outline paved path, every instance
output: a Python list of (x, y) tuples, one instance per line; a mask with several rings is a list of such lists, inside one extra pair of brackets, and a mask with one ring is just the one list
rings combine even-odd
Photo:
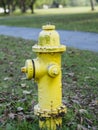
[[(98, 33), (94, 33), (84, 32), (71, 31), (57, 30), (59, 32), (61, 40), (61, 43), (67, 46), (68, 46), (81, 49), (84, 50), (89, 50), (93, 51), (98, 52)], [(1, 34), (10, 36), (19, 37), (26, 39), (30, 39), (30, 40), (32, 39), (37, 41), (39, 33), (42, 30), (40, 29), (32, 28), (20, 27), (16, 27), (4, 26), (0, 26), (0, 36)]]

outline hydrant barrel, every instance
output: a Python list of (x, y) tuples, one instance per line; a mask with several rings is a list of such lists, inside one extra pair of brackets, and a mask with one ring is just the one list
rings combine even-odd
[(62, 125), (62, 115), (67, 112), (66, 105), (65, 107), (62, 103), (62, 81), (61, 62), (61, 53), (65, 51), (66, 49), (66, 47), (65, 46), (60, 44), (60, 39), (59, 35), (57, 31), (55, 31), (55, 26), (53, 25), (46, 25), (41, 28), (44, 29), (40, 32), (38, 40), (38, 44), (37, 44), (32, 47), (33, 53), (34, 51), (37, 55), (37, 58), (32, 60), (32, 62), (28, 63), (27, 60), (24, 68), (22, 68), (22, 72), (26, 73), (27, 75), (27, 79), (29, 76), (29, 79), (34, 78), (36, 81), (38, 85), (38, 104), (34, 106), (34, 112), (39, 118), (39, 124), (40, 128), (46, 128), (49, 130), (55, 130)]

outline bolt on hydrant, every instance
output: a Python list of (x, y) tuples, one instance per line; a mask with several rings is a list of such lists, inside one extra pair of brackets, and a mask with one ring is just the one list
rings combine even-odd
[(41, 31), (39, 35), (38, 44), (34, 45), (32, 48), (33, 52), (36, 52), (37, 56), (37, 58), (32, 60), (30, 59), (26, 60), (25, 65), (25, 67), (22, 67), (21, 70), (24, 73), (26, 73), (27, 79), (32, 79), (32, 78), (37, 82), (38, 86), (38, 104), (34, 106), (34, 112), (39, 118), (39, 123), (40, 129), (56, 130), (60, 128), (62, 125), (62, 117), (67, 111), (66, 106), (62, 104), (62, 81), (61, 76), (62, 78), (61, 71), (61, 55), (66, 49), (66, 47), (65, 46), (60, 44), (60, 42), (59, 35), (57, 31), (55, 31), (55, 26), (53, 25), (46, 25), (42, 27), (43, 30)]

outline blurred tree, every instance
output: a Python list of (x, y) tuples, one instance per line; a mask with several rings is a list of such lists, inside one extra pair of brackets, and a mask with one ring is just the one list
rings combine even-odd
[(6, 13), (10, 14), (11, 10), (10, 6), (11, 4), (11, 0), (7, 0), (6, 3), (8, 10), (8, 12)]
[(11, 10), (11, 6), (13, 2), (13, 0), (0, 0), (0, 6), (3, 7), (5, 15), (6, 14), (10, 14)]
[(21, 10), (22, 14), (23, 12), (24, 14), (29, 7), (31, 9), (31, 13), (34, 13), (34, 5), (36, 1), (37, 0), (19, 0)]
[(0, 0), (0, 5), (4, 10), (5, 15), (6, 14), (10, 14), (11, 12), (15, 11), (16, 7), (16, 6), (20, 8), (22, 13), (25, 13), (28, 8), (30, 8), (32, 13), (34, 13), (34, 5), (36, 1), (37, 0)]
[(0, 0), (0, 5), (4, 10), (5, 15), (6, 13), (6, 4), (4, 0)]
[(38, 8), (42, 8), (44, 4), (45, 5), (51, 5), (53, 2), (53, 0), (37, 0), (35, 6)]
[(34, 13), (34, 5), (36, 1), (37, 0), (29, 0), (29, 4), (31, 11), (31, 13)]
[(21, 12), (24, 13), (26, 12), (26, 0), (19, 0), (19, 5), (21, 9)]
[(56, 2), (54, 3), (62, 4), (64, 6), (85, 6), (90, 5), (90, 1), (88, 0), (46, 0), (48, 1), (44, 0), (40, 0), (36, 1), (36, 7), (41, 8), (42, 8), (44, 4), (50, 5), (50, 8), (54, 1)]
[(67, 0), (67, 5), (70, 6), (83, 6), (90, 5), (89, 2), (89, 0), (69, 0), (68, 2)]
[(91, 10), (93, 11), (94, 10), (95, 2), (94, 0), (90, 0), (91, 6)]
[(60, 3), (61, 5), (66, 6), (84, 6), (91, 5), (91, 9), (94, 10), (95, 2), (95, 1), (98, 2), (98, 0), (0, 0), (0, 6), (3, 7), (4, 11), (4, 13), (8, 13), (9, 14), (14, 11), (15, 11), (16, 7), (19, 7), (20, 8), (22, 13), (24, 13), (28, 10), (26, 9), (30, 9), (32, 14), (33, 12), (34, 14), (34, 5), (39, 8), (42, 8), (44, 4), (45, 5), (48, 5), (50, 7), (56, 7), (52, 5), (54, 4), (52, 3), (57, 3), (58, 8)]
[(13, 11), (12, 7), (13, 7), (14, 0), (6, 0), (6, 4), (8, 11), (7, 13), (9, 14)]

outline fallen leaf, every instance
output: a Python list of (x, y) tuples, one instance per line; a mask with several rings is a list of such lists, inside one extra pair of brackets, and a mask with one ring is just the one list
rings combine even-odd
[(89, 112), (88, 111), (84, 109), (80, 109), (79, 112), (80, 114), (84, 114)]
[(18, 111), (22, 111), (24, 109), (22, 107), (18, 107), (17, 110)]
[(68, 76), (73, 77), (74, 75), (73, 71), (72, 73), (68, 73)]
[(21, 112), (17, 114), (17, 117), (18, 121), (21, 121), (25, 119), (25, 115)]
[(6, 77), (5, 76), (4, 81), (11, 80), (11, 78), (10, 77)]
[(72, 102), (78, 104), (79, 105), (81, 103), (77, 100), (73, 100), (72, 98)]
[(77, 130), (89, 130), (86, 128), (82, 125), (78, 124), (77, 126)]
[(4, 103), (6, 100), (6, 98), (0, 98), (0, 103)]
[(13, 113), (9, 113), (8, 115), (10, 119), (15, 119), (15, 114)]
[(32, 93), (32, 91), (29, 91), (25, 90), (24, 89), (23, 94), (28, 95)]
[(25, 88), (26, 86), (26, 84), (24, 83), (20, 85), (22, 86), (20, 87)]
[(94, 67), (89, 67), (90, 70), (96, 70), (96, 68)]

